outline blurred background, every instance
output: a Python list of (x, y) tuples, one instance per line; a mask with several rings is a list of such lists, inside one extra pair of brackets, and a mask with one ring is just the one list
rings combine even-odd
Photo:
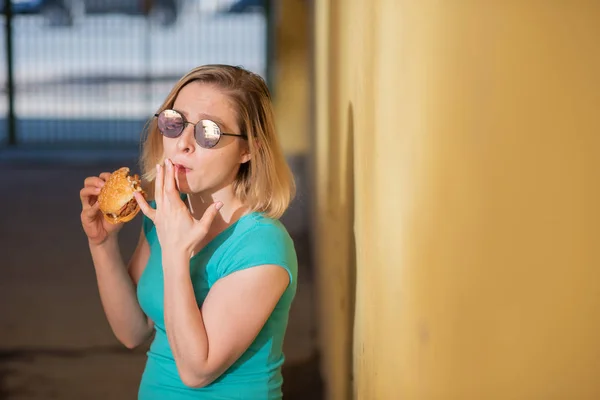
[[(280, 45), (275, 34), (282, 11), (277, 3), (258, 0), (10, 0), (0, 0), (2, 27), (0, 35), (0, 164), (6, 173), (0, 175), (0, 206), (10, 210), (10, 217), (0, 219), (1, 248), (0, 271), (0, 399), (134, 399), (145, 362), (147, 345), (132, 352), (123, 348), (113, 336), (103, 314), (84, 235), (79, 226), (78, 192), (85, 177), (127, 166), (137, 172), (142, 129), (179, 78), (195, 66), (210, 63), (238, 64), (263, 76), (275, 94), (276, 47)], [(322, 389), (317, 360), (312, 277), (306, 212), (304, 160), (291, 152), (286, 143), (286, 153), (297, 177), (301, 194), (284, 220), (295, 240), (301, 264), (298, 293), (286, 341), (285, 398), (320, 398)], [(124, 227), (120, 238), (125, 259), (131, 255), (140, 231), (141, 217)], [(297, 33), (301, 36), (307, 33), (308, 24)]]
[[(272, 90), (279, 136), (298, 183), (298, 196), (282, 219), (294, 238), (300, 259), (299, 287), (285, 343), (284, 399), (439, 400), (584, 400), (600, 399), (600, 189), (600, 45), (600, 2), (587, 0), (518, 2), (373, 0), (270, 0), (266, 2), (202, 0), (111, 1), (107, 0), (12, 0), (9, 19), (5, 1), (0, 46), (0, 166), (1, 247), (0, 270), (0, 396), (9, 399), (134, 399), (146, 350), (125, 351), (114, 339), (102, 312), (91, 263), (79, 224), (78, 190), (86, 176), (127, 165), (136, 170), (141, 130), (174, 82), (194, 65), (219, 62), (242, 65), (264, 76)], [(125, 257), (134, 249), (140, 219), (127, 225), (121, 236)]]

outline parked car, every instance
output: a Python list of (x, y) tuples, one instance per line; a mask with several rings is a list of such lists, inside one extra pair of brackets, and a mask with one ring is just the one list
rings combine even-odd
[(51, 26), (70, 26), (78, 19), (86, 15), (95, 14), (108, 14), (115, 13), (131, 15), (142, 15), (152, 19), (157, 24), (163, 26), (169, 26), (175, 24), (181, 10), (181, 1), (177, 0), (40, 0), (44, 3), (41, 11)]

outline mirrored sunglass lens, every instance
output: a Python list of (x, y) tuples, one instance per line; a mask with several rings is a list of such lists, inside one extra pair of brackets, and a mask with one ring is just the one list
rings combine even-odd
[(196, 138), (201, 147), (207, 148), (211, 148), (215, 146), (219, 141), (221, 134), (220, 129), (217, 124), (212, 121), (208, 120), (203, 120), (197, 124), (196, 129)]
[(158, 126), (160, 130), (165, 136), (173, 138), (178, 136), (182, 132), (184, 124), (183, 117), (177, 112), (173, 110), (165, 110), (159, 114), (158, 121)]

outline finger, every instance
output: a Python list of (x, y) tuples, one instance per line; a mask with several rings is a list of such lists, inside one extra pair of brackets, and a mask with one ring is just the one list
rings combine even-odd
[(93, 177), (89, 177), (84, 180), (84, 186), (102, 187), (105, 183), (105, 180), (100, 177), (92, 176)]
[(170, 159), (167, 159), (165, 163), (166, 165), (164, 188), (164, 197), (172, 204), (176, 204), (181, 201), (177, 189), (175, 179), (175, 172), (176, 168)]
[(139, 192), (134, 192), (134, 196), (140, 208), (144, 215), (145, 215), (154, 222), (155, 218), (156, 210), (155, 210), (148, 204), (143, 195)]
[(155, 190), (154, 197), (155, 195), (155, 200), (157, 208), (161, 207), (163, 201), (164, 181), (164, 167), (158, 164), (156, 166)]
[(99, 176), (102, 180), (107, 181), (111, 175), (111, 173), (109, 172), (104, 172), (99, 175)]
[(96, 201), (96, 199), (102, 189), (98, 187), (89, 186), (81, 189), (80, 192), (80, 199), (82, 203), (82, 208), (88, 208), (92, 206)]
[(206, 234), (209, 230), (216, 216), (223, 205), (223, 203), (219, 201), (220, 202), (213, 203), (204, 213), (202, 217), (196, 224), (196, 229), (198, 234)]
[(97, 202), (82, 211), (82, 218), (84, 222), (90, 222), (94, 221), (95, 218), (99, 211), (99, 203)]

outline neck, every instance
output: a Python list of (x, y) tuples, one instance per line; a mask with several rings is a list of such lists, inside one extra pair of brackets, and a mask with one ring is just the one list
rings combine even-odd
[(248, 208), (242, 204), (242, 203), (234, 194), (232, 184), (215, 191), (191, 194), (187, 194), (187, 202), (191, 212), (195, 219), (201, 219), (207, 209), (214, 203), (219, 201), (223, 203), (222, 207), (219, 211), (211, 227), (209, 237), (211, 232), (215, 235), (239, 219), (243, 215), (248, 212)]

